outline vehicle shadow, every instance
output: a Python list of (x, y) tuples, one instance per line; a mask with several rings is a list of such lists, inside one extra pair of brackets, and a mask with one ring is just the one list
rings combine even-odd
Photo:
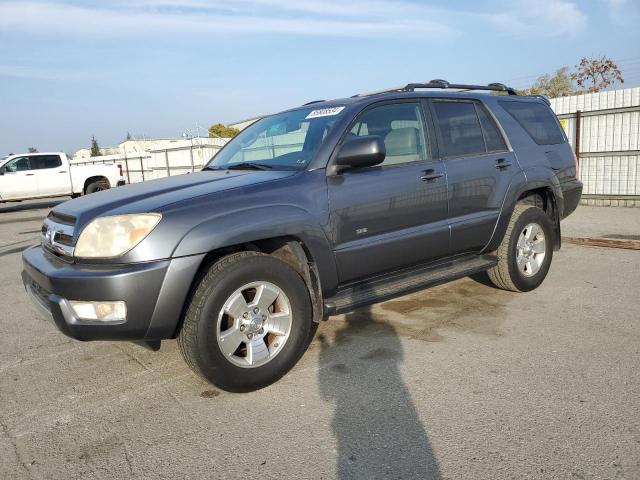
[(15, 202), (0, 203), (0, 214), (5, 213), (16, 212), (39, 209), (47, 209), (52, 208), (63, 202), (67, 200), (66, 198), (63, 199), (57, 198), (44, 201), (30, 202)]
[[(337, 478), (344, 479), (404, 478), (441, 479), (439, 466), (431, 446), (428, 435), (418, 415), (400, 370), (403, 359), (402, 345), (393, 325), (377, 320), (368, 307), (346, 315), (346, 322), (340, 325), (332, 340), (324, 332), (319, 335), (320, 353), (319, 385), (322, 398), (336, 404), (331, 427), (337, 440)], [(365, 350), (355, 350), (356, 345), (363, 346)], [(359, 337), (359, 341), (354, 341), (352, 337)]]

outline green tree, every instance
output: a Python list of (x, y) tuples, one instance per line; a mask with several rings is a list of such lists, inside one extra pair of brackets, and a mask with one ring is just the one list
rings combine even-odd
[(238, 134), (240, 130), (233, 128), (227, 127), (221, 123), (217, 123), (208, 128), (209, 137), (218, 138), (231, 138)]
[(28, 149), (28, 153), (38, 153), (38, 149), (34, 147), (29, 147)]
[(575, 94), (577, 91), (573, 83), (572, 76), (568, 67), (562, 67), (556, 71), (554, 75), (548, 74), (544, 74), (538, 77), (536, 81), (531, 88), (520, 91), (518, 91), (519, 94), (530, 95), (544, 95), (551, 98), (555, 98)]
[(91, 148), (90, 155), (91, 157), (100, 156), (101, 152), (97, 141), (94, 136), (92, 136), (91, 141)]
[(625, 83), (621, 73), (616, 63), (611, 59), (603, 55), (600, 59), (583, 57), (580, 62), (574, 67), (578, 70), (571, 74), (571, 78), (581, 87), (586, 87), (589, 93), (595, 93), (615, 84), (616, 82)]
[(130, 132), (127, 132), (126, 138), (125, 140), (127, 141), (132, 140), (132, 136), (131, 136)]

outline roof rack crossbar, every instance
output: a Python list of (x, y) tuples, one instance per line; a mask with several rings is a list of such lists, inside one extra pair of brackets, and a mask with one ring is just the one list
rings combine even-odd
[(517, 92), (512, 88), (500, 83), (491, 83), (487, 85), (457, 84), (450, 83), (445, 80), (438, 79), (432, 80), (426, 83), (410, 83), (403, 88), (403, 91), (413, 91), (418, 88), (430, 88), (451, 89), (472, 90), (495, 91), (501, 91), (506, 92), (510, 95), (517, 95)]
[(314, 101), (310, 101), (302, 105), (304, 106), (313, 104), (318, 103), (324, 102), (326, 100), (312, 100)]
[(447, 89), (456, 89), (468, 91), (476, 90), (491, 91), (499, 91), (506, 92), (510, 95), (517, 95), (517, 92), (512, 88), (500, 83), (491, 83), (487, 85), (455, 84), (449, 83), (448, 81), (440, 79), (435, 79), (425, 83), (410, 83), (402, 87), (395, 87), (365, 94), (354, 95), (354, 97), (359, 96), (365, 96), (377, 94), (399, 92), (412, 92), (419, 88), (422, 89), (430, 88)]

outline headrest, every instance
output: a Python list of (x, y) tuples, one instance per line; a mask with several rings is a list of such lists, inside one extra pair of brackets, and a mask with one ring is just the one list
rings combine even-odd
[(392, 129), (386, 136), (384, 140), (387, 156), (409, 155), (418, 153), (418, 137), (419, 133), (417, 128), (413, 127)]

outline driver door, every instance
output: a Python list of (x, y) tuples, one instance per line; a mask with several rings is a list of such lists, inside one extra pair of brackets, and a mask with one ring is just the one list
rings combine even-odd
[(3, 200), (14, 200), (39, 196), (39, 191), (38, 178), (31, 164), (31, 160), (30, 156), (23, 156), (12, 159), (4, 165), (4, 174), (0, 176), (0, 198)]
[(404, 101), (374, 105), (366, 110), (354, 121), (347, 136), (377, 135), (385, 141), (386, 159), (378, 166), (349, 170), (327, 178), (330, 210), (330, 225), (340, 282), (344, 283), (405, 266), (411, 266), (446, 255), (449, 249), (449, 233), (447, 209), (447, 181), (444, 162), (432, 158), (428, 131), (425, 127), (425, 114), (420, 101)]

